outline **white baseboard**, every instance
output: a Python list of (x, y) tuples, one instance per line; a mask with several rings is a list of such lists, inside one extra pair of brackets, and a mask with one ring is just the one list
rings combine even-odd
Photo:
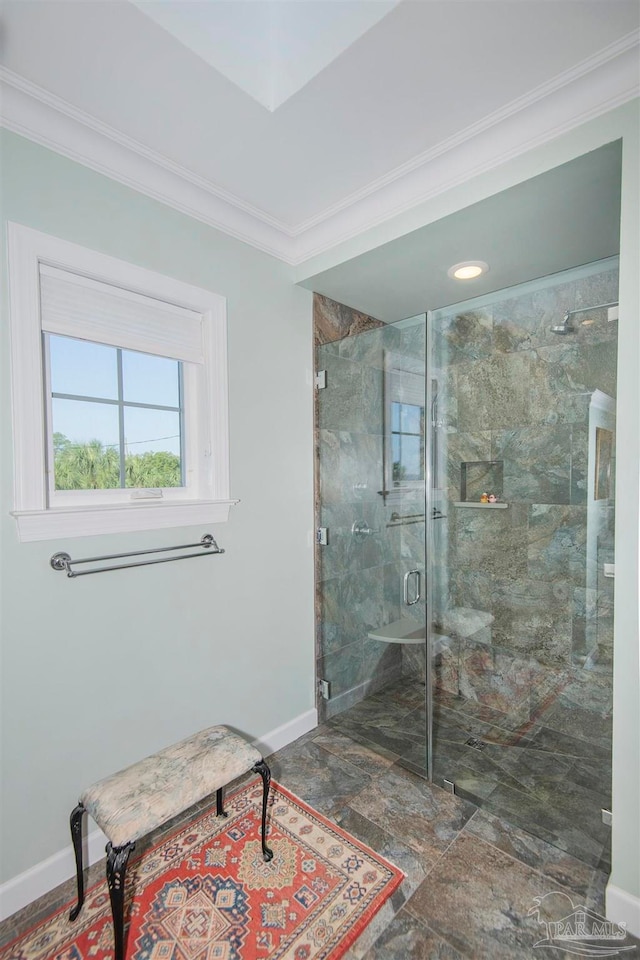
[(624, 923), (627, 931), (640, 939), (640, 897), (632, 895), (609, 882), (606, 889), (606, 918), (615, 923)]
[[(56, 853), (8, 881), (0, 886), (0, 922), (75, 875), (76, 870), (74, 855), (70, 839), (68, 847)], [(85, 865), (93, 864), (105, 856), (106, 837), (98, 827), (83, 839), (83, 859)]]
[[(75, 875), (75, 860), (70, 840), (67, 848), (61, 850), (1, 885), (0, 890), (0, 922)], [(317, 712), (314, 708), (289, 721), (255, 741), (254, 745), (266, 756), (292, 742), (300, 736), (317, 726)], [(104, 857), (107, 837), (97, 828), (85, 837), (83, 857), (85, 865), (91, 865)]]
[(313, 708), (298, 716), (254, 741), (254, 745), (265, 757), (289, 744), (318, 725), (317, 709)]

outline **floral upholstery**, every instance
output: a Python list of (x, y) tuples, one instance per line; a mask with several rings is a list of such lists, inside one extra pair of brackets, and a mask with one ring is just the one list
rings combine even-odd
[(114, 846), (119, 847), (142, 836), (249, 770), (262, 759), (261, 754), (241, 737), (221, 724), (207, 729), (140, 761), (92, 785), (80, 796), (80, 801)]

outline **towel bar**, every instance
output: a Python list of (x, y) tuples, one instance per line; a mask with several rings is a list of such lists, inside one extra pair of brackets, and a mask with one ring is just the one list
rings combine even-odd
[[(60, 552), (53, 555), (50, 560), (51, 567), (57, 571), (66, 571), (68, 577), (73, 578), (108, 571), (167, 562), (208, 555), (223, 554), (225, 549), (219, 548), (212, 534), (205, 534), (199, 542), (189, 544), (135, 551), (117, 554), (99, 556), (73, 560), (68, 553)], [(131, 563), (117, 564), (80, 571), (71, 570), (72, 565), (84, 564), (144, 555), (162, 553), (192, 548), (199, 547), (204, 548), (205, 553), (193, 553), (174, 556), (143, 560)]]

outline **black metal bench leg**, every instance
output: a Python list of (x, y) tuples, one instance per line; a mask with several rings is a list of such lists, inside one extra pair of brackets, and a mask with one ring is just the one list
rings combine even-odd
[(124, 960), (124, 893), (126, 869), (128, 858), (135, 846), (133, 842), (128, 843), (120, 847), (115, 847), (109, 842), (106, 847), (107, 859), (106, 872), (112, 911), (115, 949), (114, 954), (114, 960)]
[(228, 815), (223, 808), (223, 788), (218, 788), (216, 795), (216, 815), (219, 817), (227, 817)]
[(273, 851), (266, 845), (266, 814), (269, 789), (271, 777), (270, 769), (263, 759), (254, 765), (253, 771), (259, 773), (263, 781), (262, 825), (262, 833), (261, 833), (263, 857), (266, 863), (274, 857)]
[(80, 802), (74, 809), (70, 816), (70, 822), (71, 834), (75, 858), (77, 879), (77, 903), (72, 909), (69, 916), (70, 921), (75, 921), (80, 912), (84, 902), (84, 888), (83, 865), (82, 840), (82, 821), (85, 808)]

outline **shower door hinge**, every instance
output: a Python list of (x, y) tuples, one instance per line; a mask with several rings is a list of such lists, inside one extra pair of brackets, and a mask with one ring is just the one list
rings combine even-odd
[(321, 389), (325, 389), (327, 385), (327, 374), (326, 370), (321, 370), (316, 372), (315, 377), (315, 388), (319, 390)]
[(316, 531), (316, 541), (317, 545), (322, 546), (328, 545), (329, 539), (328, 528), (324, 527), (319, 527)]
[(603, 824), (610, 826), (612, 825), (612, 813), (610, 810), (602, 808), (601, 811), (602, 820)]
[(318, 684), (319, 692), (323, 700), (331, 700), (331, 682), (325, 679), (319, 679)]

